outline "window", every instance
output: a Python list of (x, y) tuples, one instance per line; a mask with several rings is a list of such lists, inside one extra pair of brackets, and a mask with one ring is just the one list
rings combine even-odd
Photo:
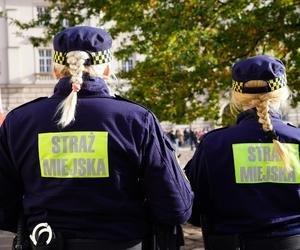
[(62, 26), (65, 28), (66, 28), (70, 27), (70, 23), (68, 19), (63, 19), (61, 22)]
[(39, 49), (39, 73), (50, 73), (51, 71), (52, 57), (52, 53), (51, 49)]
[(45, 7), (43, 6), (38, 6), (36, 7), (37, 13), (37, 17), (40, 18), (43, 14), (45, 11)]
[[(36, 16), (39, 21), (39, 25), (41, 25), (41, 26), (45, 25), (45, 21), (42, 20), (44, 14), (46, 9), (46, 7), (44, 6), (36, 6)], [(40, 18), (41, 20), (39, 20)]]
[(123, 60), (122, 63), (122, 71), (128, 72), (133, 69), (133, 59), (129, 59), (127, 60)]

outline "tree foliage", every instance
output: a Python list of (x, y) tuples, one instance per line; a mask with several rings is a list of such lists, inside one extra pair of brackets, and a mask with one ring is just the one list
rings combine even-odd
[(203, 117), (207, 119), (218, 119), (220, 115), (220, 100), (229, 95), (224, 95), (231, 88), (231, 67), (237, 60), (259, 54), (266, 54), (281, 58), (287, 67), (287, 78), (294, 97), (293, 101), (295, 105), (300, 99), (299, 91), (300, 69), (300, 1), (284, 0), (138, 0), (90, 0), (86, 1), (78, 0), (61, 1), (57, 0), (49, 0), (49, 6), (39, 18), (29, 23), (15, 22), (23, 29), (34, 27), (42, 23), (47, 27), (43, 38), (30, 38), (35, 45), (52, 38), (54, 34), (63, 28), (62, 21), (67, 19), (71, 26), (80, 24), (91, 16), (98, 17), (100, 23), (112, 22), (110, 32), (114, 38), (121, 34), (126, 34), (128, 42), (124, 42), (115, 54), (118, 59), (129, 58), (134, 52), (144, 56), (144, 60), (137, 63), (134, 69), (129, 72), (122, 72), (120, 77), (128, 79), (132, 85), (126, 95), (130, 98), (152, 109), (161, 120), (167, 120), (177, 122), (190, 122), (199, 117)]

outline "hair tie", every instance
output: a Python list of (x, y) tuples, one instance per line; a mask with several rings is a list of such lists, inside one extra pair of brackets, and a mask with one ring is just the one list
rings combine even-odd
[(78, 83), (72, 83), (72, 91), (77, 92), (79, 92), (81, 88), (81, 85)]
[(275, 131), (276, 130), (272, 130), (270, 131), (266, 131), (265, 133), (265, 137), (267, 141), (271, 141), (272, 142), (274, 140), (279, 140), (279, 138)]
[(93, 54), (92, 56), (91, 52), (85, 50), (84, 52), (86, 52), (88, 54), (89, 58), (85, 59), (84, 66), (89, 66), (93, 64)]

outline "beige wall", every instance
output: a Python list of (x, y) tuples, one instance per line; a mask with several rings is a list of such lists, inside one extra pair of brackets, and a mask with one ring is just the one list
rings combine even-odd
[(5, 114), (6, 113), (14, 108), (27, 102), (35, 99), (39, 97), (48, 96), (52, 95), (54, 87), (54, 85), (52, 84), (18, 84), (8, 84), (6, 85), (0, 85), (1, 94), (2, 98), (2, 103)]
[[(0, 102), (2, 98), (2, 106), (5, 113), (6, 113), (18, 106), (35, 99), (39, 97), (50, 96), (53, 94), (54, 87), (56, 83), (56, 80), (52, 79), (53, 83), (55, 80), (55, 83), (30, 84), (0, 84)], [(119, 90), (125, 83), (121, 81), (123, 80), (115, 81), (110, 80), (107, 84), (111, 95), (120, 94)], [(47, 74), (45, 80), (49, 77)], [(43, 76), (39, 76), (39, 78), (43, 78)]]

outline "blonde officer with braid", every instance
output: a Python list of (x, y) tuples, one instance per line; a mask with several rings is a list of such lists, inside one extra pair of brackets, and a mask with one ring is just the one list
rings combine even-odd
[(236, 63), (232, 69), (233, 86), (231, 96), (231, 104), (233, 109), (237, 114), (237, 121), (236, 125), (211, 131), (204, 136), (192, 159), (186, 166), (186, 172), (195, 195), (192, 215), (189, 221), (197, 226), (201, 225), (206, 249), (211, 250), (234, 250), (238, 249), (253, 250), (295, 250), (300, 248), (300, 165), (299, 156), (300, 130), (282, 121), (280, 113), (281, 104), (285, 103), (289, 96), (286, 77), (285, 67), (279, 59), (264, 55), (249, 58)]
[(53, 42), (54, 52), (54, 73), (59, 80), (51, 97), (38, 99), (17, 108), (8, 114), (0, 130), (0, 229), (16, 232), (18, 215), (22, 210), (26, 224), (25, 228), (30, 234), (26, 239), (34, 250), (123, 250), (127, 249), (140, 250), (142, 241), (149, 236), (152, 222), (171, 226), (183, 223), (188, 219), (191, 213), (193, 194), (188, 183), (177, 164), (174, 150), (166, 138), (154, 114), (140, 105), (117, 96), (110, 96), (105, 80), (110, 74), (111, 49), (112, 41), (111, 36), (101, 29), (84, 26), (66, 28), (56, 35)]

